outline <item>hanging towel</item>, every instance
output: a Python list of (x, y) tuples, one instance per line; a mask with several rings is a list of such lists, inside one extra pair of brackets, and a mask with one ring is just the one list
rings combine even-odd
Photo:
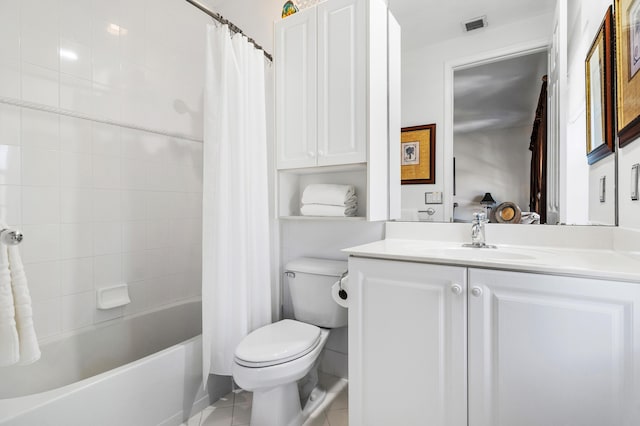
[(321, 184), (312, 184), (307, 186), (303, 192), (302, 200), (302, 204), (319, 204), (341, 206), (348, 206), (357, 203), (357, 198), (355, 194), (355, 189), (353, 185)]
[(345, 206), (341, 206), (318, 204), (306, 204), (301, 207), (301, 214), (304, 216), (314, 216), (347, 217), (351, 217), (356, 215), (357, 209), (357, 205)]
[[(23, 266), (17, 246), (8, 246), (0, 243), (0, 366), (7, 366), (15, 364), (25, 365), (37, 361), (41, 355), (33, 323), (31, 301)], [(6, 225), (0, 223), (0, 229), (6, 229)]]
[(16, 325), (14, 301), (10, 274), (8, 253), (5, 246), (0, 243), (0, 366), (8, 366), (18, 363), (20, 359), (19, 339)]
[(41, 354), (36, 334), (32, 317), (33, 314), (30, 295), (27, 285), (27, 281), (19, 251), (18, 246), (8, 246), (0, 245), (0, 252), (8, 251), (10, 273), (15, 311), (15, 318), (16, 328), (18, 333), (20, 357), (19, 362), (22, 365), (30, 364), (40, 359)]

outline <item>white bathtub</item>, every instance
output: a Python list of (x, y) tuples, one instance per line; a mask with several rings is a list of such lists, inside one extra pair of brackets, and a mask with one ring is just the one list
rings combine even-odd
[(71, 426), (75, 425), (110, 426), (178, 425), (193, 412), (198, 411), (209, 404), (209, 395), (202, 389), (201, 372), (201, 302), (190, 302), (94, 328), (72, 336), (43, 345), (41, 360), (31, 366), (0, 368), (0, 425), (24, 426)]

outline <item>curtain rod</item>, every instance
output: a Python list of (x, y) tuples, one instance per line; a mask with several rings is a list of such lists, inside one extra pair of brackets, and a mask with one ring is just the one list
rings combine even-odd
[[(228, 25), (229, 29), (234, 33), (238, 33), (242, 35), (246, 35), (241, 29), (231, 22), (227, 20), (219, 14), (212, 11), (206, 6), (200, 2), (196, 0), (184, 0), (200, 10), (211, 17), (215, 20), (224, 25)], [(251, 38), (247, 37), (249, 42), (253, 44), (256, 48), (263, 51), (264, 55), (269, 61), (273, 62), (272, 56), (268, 53), (258, 44)]]

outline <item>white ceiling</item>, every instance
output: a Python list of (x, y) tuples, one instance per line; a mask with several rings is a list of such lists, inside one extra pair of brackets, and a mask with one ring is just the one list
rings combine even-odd
[(518, 127), (532, 126), (542, 83), (542, 76), (546, 74), (547, 64), (547, 52), (542, 52), (510, 59), (456, 71), (454, 72), (454, 133), (469, 133), (484, 129), (500, 129)]
[(392, 12), (402, 27), (402, 38), (403, 50), (411, 49), (429, 44), (440, 42), (447, 39), (474, 34), (464, 32), (462, 23), (474, 18), (487, 15), (488, 26), (500, 26), (532, 16), (552, 12), (555, 8), (557, 0), (389, 0), (389, 6)]

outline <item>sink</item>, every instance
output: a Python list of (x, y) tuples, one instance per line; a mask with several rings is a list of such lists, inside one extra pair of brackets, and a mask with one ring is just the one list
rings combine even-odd
[(531, 255), (509, 251), (505, 251), (504, 249), (478, 248), (453, 247), (449, 248), (432, 250), (437, 257), (456, 258), (479, 260), (532, 260), (537, 258)]

